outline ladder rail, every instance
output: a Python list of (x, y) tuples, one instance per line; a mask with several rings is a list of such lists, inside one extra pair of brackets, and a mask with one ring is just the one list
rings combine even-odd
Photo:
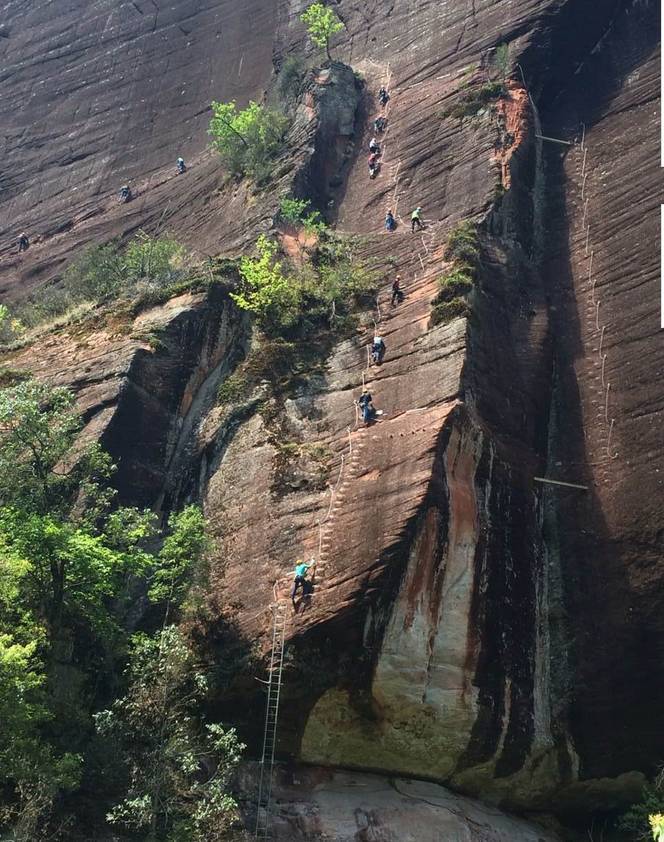
[(268, 672), (266, 713), (265, 717), (264, 734), (259, 780), (255, 838), (268, 839), (274, 762), (275, 758), (278, 715), (281, 689), (285, 641), (285, 626), (286, 620), (283, 602), (277, 602), (273, 607), (272, 647)]

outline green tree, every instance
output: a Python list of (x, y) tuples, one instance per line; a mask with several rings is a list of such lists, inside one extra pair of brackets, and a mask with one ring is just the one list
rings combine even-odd
[(258, 258), (243, 257), (240, 264), (240, 274), (243, 282), (239, 291), (230, 295), (239, 307), (256, 315), (262, 326), (268, 329), (273, 329), (293, 323), (297, 317), (299, 301), (297, 286), (283, 273), (281, 262), (276, 259), (278, 248), (277, 243), (261, 234), (256, 245)]
[(123, 260), (129, 279), (136, 282), (142, 279), (158, 279), (165, 282), (181, 262), (184, 256), (184, 250), (180, 244), (166, 237), (154, 238), (141, 231), (128, 246), (125, 252)]
[(36, 619), (45, 623), (49, 651), (56, 656), (56, 644), (62, 639), (64, 628), (82, 621), (96, 633), (108, 639), (113, 636), (114, 628), (106, 603), (121, 592), (129, 575), (145, 572), (153, 559), (136, 544), (124, 550), (113, 547), (104, 534), (93, 535), (84, 527), (51, 516), (5, 507), (0, 510), (0, 545), (7, 551), (0, 560), (0, 575), (16, 576), (20, 570), (20, 590), (14, 608), (23, 615), (31, 611)]
[(509, 44), (503, 43), (496, 47), (494, 57), (495, 55), (495, 64), (498, 71), (500, 80), (505, 83), (510, 73), (511, 68), (510, 63), (510, 55)]
[(69, 507), (80, 479), (75, 470), (65, 464), (65, 459), (81, 426), (80, 418), (74, 407), (74, 395), (65, 388), (49, 386), (34, 380), (29, 380), (0, 391), (0, 505), (17, 504), (42, 513)]
[(271, 162), (283, 148), (283, 141), (288, 125), (288, 118), (281, 113), (251, 101), (245, 109), (238, 110), (235, 101), (227, 103), (213, 102), (211, 106), (213, 113), (208, 132), (213, 137), (212, 144), (221, 157), (226, 167), (235, 175), (249, 174), (258, 181), (266, 179), (269, 175)]
[(23, 326), (20, 320), (14, 316), (10, 310), (6, 305), (0, 304), (0, 342), (7, 343), (17, 338), (23, 332)]
[(182, 600), (188, 587), (188, 573), (199, 564), (207, 547), (204, 516), (199, 507), (191, 505), (169, 517), (169, 534), (165, 540), (159, 555), (157, 568), (154, 572), (148, 594), (151, 601), (156, 602), (167, 601), (178, 605)]
[(111, 737), (127, 768), (129, 784), (124, 798), (107, 816), (109, 822), (147, 833), (147, 840), (185, 839), (195, 842), (214, 842), (226, 839), (238, 806), (228, 791), (231, 777), (239, 762), (244, 747), (238, 740), (234, 730), (224, 730), (219, 724), (203, 724), (195, 714), (207, 686), (205, 676), (198, 670), (193, 654), (181, 633), (175, 626), (167, 626), (155, 637), (136, 634), (127, 672), (128, 688), (125, 696), (115, 701), (112, 708), (96, 715), (97, 727), (101, 734)]
[(68, 267), (63, 276), (63, 285), (70, 294), (73, 301), (99, 301), (110, 295), (114, 295), (127, 284), (127, 274), (126, 267), (115, 243), (93, 245), (86, 249), (81, 256)]
[(331, 60), (329, 45), (331, 37), (346, 27), (333, 10), (322, 3), (314, 3), (306, 9), (300, 17), (305, 24), (307, 28), (309, 36), (315, 45), (325, 49), (328, 60)]
[(318, 211), (308, 211), (311, 203), (307, 200), (301, 200), (290, 198), (282, 198), (280, 205), (280, 217), (286, 222), (295, 226), (301, 225), (307, 233), (319, 235), (326, 233), (328, 229), (321, 216)]
[(280, 216), (284, 221), (293, 225), (297, 225), (302, 223), (310, 204), (309, 200), (301, 200), (287, 197), (283, 197), (280, 202)]

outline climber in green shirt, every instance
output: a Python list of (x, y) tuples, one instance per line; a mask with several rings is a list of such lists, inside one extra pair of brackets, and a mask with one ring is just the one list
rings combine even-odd
[(418, 206), (411, 214), (411, 229), (414, 234), (415, 230), (415, 226), (417, 225), (419, 231), (424, 227), (421, 218), (422, 208)]

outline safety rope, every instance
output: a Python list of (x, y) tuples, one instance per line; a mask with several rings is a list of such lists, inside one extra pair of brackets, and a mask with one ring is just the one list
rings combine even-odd
[[(583, 209), (581, 223), (581, 232), (585, 237), (584, 246), (585, 256), (588, 261), (588, 272), (587, 285), (590, 314), (588, 318), (590, 330), (595, 331), (599, 334), (597, 367), (599, 367), (601, 384), (600, 393), (604, 406), (603, 420), (606, 434), (606, 447), (605, 452), (606, 458), (612, 460), (618, 458), (619, 452), (611, 452), (611, 442), (616, 420), (615, 416), (610, 418), (610, 400), (611, 384), (606, 375), (606, 366), (608, 354), (602, 352), (607, 324), (600, 324), (600, 315), (601, 299), (596, 292), (597, 276), (593, 274), (594, 250), (591, 243), (590, 236), (591, 227), (588, 217), (588, 208), (589, 198), (587, 194), (586, 182), (589, 174), (586, 168), (588, 156), (588, 149), (585, 143), (586, 133), (586, 128), (583, 122), (581, 140), (577, 147), (578, 151), (582, 154), (580, 170), (581, 182), (581, 200)], [(577, 159), (577, 172), (580, 165)]]
[[(272, 606), (273, 621), (272, 626), (272, 644), (267, 689), (267, 702), (260, 776), (259, 780), (255, 838), (267, 839), (269, 833), (271, 796), (276, 746), (278, 714), (284, 656), (287, 600), (279, 595), (279, 585), (282, 580), (277, 580), (273, 585), (274, 602)], [(320, 572), (326, 564), (328, 536), (325, 532), (333, 527), (335, 509), (339, 504), (343, 487), (352, 477), (352, 468), (364, 442), (363, 431), (358, 434), (363, 437), (353, 447), (353, 431), (347, 426), (348, 446), (340, 453), (340, 463), (336, 481), (329, 485), (330, 497), (326, 515), (318, 520), (318, 550), (311, 582), (315, 582), (316, 572)], [(371, 352), (368, 344), (366, 363), (361, 373), (362, 387), (364, 390), (371, 368)], [(393, 204), (395, 216), (398, 216), (398, 195), (400, 159), (396, 166)], [(375, 300), (375, 311), (377, 318), (372, 318), (375, 331), (383, 319), (378, 295)], [(359, 428), (360, 416), (358, 402), (353, 400), (354, 420), (354, 429)], [(386, 86), (389, 90), (391, 71), (388, 63)], [(422, 242), (427, 258), (430, 252), (422, 235)], [(425, 264), (419, 251), (418, 256), (423, 272)], [(385, 109), (385, 115), (389, 114), (389, 99)], [(381, 144), (384, 159), (386, 144)], [(389, 131), (389, 122), (385, 134)]]

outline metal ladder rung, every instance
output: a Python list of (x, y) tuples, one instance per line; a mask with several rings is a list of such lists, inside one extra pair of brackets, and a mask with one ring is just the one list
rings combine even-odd
[(271, 838), (269, 834), (271, 797), (275, 750), (276, 746), (278, 716), (284, 658), (286, 614), (284, 603), (277, 603), (272, 606), (273, 616), (272, 643), (270, 662), (268, 670), (266, 709), (263, 745), (260, 769), (255, 837), (266, 840)]

